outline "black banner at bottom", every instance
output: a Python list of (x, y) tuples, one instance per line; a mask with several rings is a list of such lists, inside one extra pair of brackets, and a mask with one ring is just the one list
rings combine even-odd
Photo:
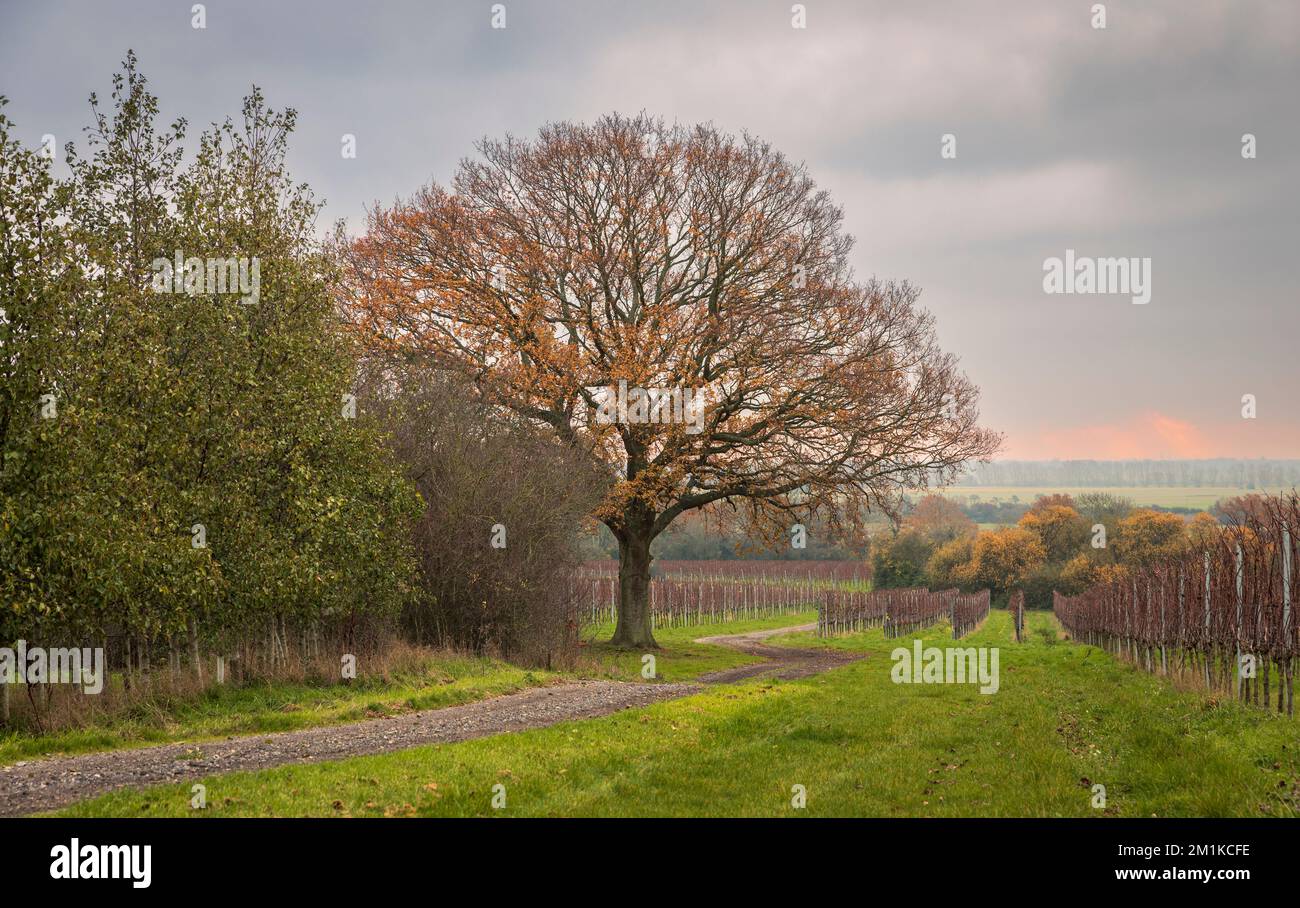
[[(620, 874), (630, 874), (629, 884), (654, 889), (673, 886), (673, 868), (688, 869), (693, 888), (714, 876), (721, 891), (767, 887), (773, 874), (795, 882), (805, 870), (824, 882), (823, 872), (869, 872), (872, 887), (925, 885), (940, 891), (1001, 878), (1019, 887), (1034, 883), (1066, 885), (1072, 893), (1130, 887), (1182, 892), (1191, 887), (1226, 895), (1257, 882), (1278, 885), (1294, 876), (1294, 831), (1281, 822), (1237, 820), (860, 819), (775, 821), (751, 820), (155, 820), (24, 820), (0, 821), (6, 883), (11, 892), (45, 889), (82, 893), (113, 891), (128, 899), (177, 894), (201, 895), (216, 883), (240, 895), (338, 896), (353, 892), (370, 894), (405, 877), (447, 880), (501, 894), (515, 886), (532, 894), (541, 886), (618, 885)], [(758, 873), (736, 873), (742, 866)]]

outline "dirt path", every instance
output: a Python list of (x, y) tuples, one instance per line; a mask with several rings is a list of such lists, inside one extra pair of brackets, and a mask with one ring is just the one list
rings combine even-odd
[(727, 646), (745, 653), (766, 658), (767, 662), (737, 667), (700, 676), (699, 681), (707, 684), (730, 683), (762, 675), (785, 679), (801, 678), (816, 674), (861, 658), (859, 654), (817, 649), (801, 649), (768, 645), (764, 641), (776, 636), (816, 630), (817, 624), (809, 624), (731, 635), (710, 636), (699, 638), (694, 642)]
[(784, 678), (806, 677), (852, 660), (853, 655), (769, 646), (763, 642), (774, 635), (810, 630), (815, 624), (742, 634), (705, 637), (697, 641), (727, 646), (770, 661), (707, 674), (696, 683), (645, 684), (610, 681), (583, 681), (536, 688), (462, 705), (346, 724), (194, 744), (181, 743), (22, 762), (0, 767), (0, 816), (15, 816), (56, 809), (118, 789), (192, 780), (220, 773), (326, 761), (394, 751), (432, 743), (451, 743), (495, 734), (546, 727), (567, 720), (604, 716), (620, 710), (688, 696), (701, 690), (701, 685), (727, 683), (762, 675)]
[(394, 751), (425, 744), (461, 741), (493, 734), (543, 727), (567, 720), (602, 716), (623, 709), (690, 695), (701, 688), (688, 684), (636, 684), (608, 681), (586, 681), (536, 688), (462, 705), (339, 725), (197, 743), (182, 743), (38, 760), (0, 767), (0, 816), (14, 816), (55, 809), (123, 787), (137, 787), (202, 778), (217, 773), (268, 768), (285, 764), (318, 762)]

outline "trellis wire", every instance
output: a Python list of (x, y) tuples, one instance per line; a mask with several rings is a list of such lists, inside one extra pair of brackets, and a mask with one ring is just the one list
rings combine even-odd
[(1054, 610), (1063, 627), (1075, 638), (1103, 648), (1150, 671), (1168, 675), (1174, 671), (1197, 678), (1207, 688), (1231, 693), (1241, 701), (1267, 707), (1272, 701), (1272, 683), (1276, 676), (1278, 711), (1293, 715), (1294, 667), (1300, 651), (1291, 604), (1297, 580), (1296, 528), (1300, 526), (1300, 500), (1294, 492), (1284, 496), (1257, 496), (1249, 514), (1205, 540), (1203, 550), (1136, 570), (1121, 580), (1097, 585), (1077, 596), (1053, 595)]
[(988, 615), (990, 598), (988, 589), (968, 595), (955, 590), (933, 591), (923, 588), (868, 590), (824, 590), (819, 601), (818, 618), (818, 636), (826, 637), (883, 627), (886, 637), (894, 638), (919, 631), (947, 617), (952, 625), (954, 640), (977, 629)]
[[(820, 583), (787, 579), (777, 583), (760, 582), (753, 578), (731, 579), (681, 579), (660, 577), (649, 582), (650, 613), (653, 627), (689, 626), (805, 612), (813, 606)], [(584, 576), (575, 579), (577, 602), (582, 603), (592, 624), (616, 620), (619, 590), (618, 577)]]

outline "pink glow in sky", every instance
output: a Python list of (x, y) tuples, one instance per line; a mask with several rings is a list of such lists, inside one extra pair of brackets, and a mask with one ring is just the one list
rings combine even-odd
[(1211, 425), (1199, 424), (1164, 413), (1150, 411), (1136, 414), (1121, 421), (1078, 426), (1050, 425), (1006, 431), (1006, 442), (997, 459), (1022, 460), (1076, 459), (1168, 459), (1224, 457), (1259, 458), (1290, 458), (1300, 451), (1300, 428), (1293, 423), (1244, 419)]

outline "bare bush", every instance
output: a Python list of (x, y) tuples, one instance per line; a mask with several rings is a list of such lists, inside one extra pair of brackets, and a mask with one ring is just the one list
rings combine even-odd
[(577, 654), (579, 616), (571, 583), (577, 566), (576, 531), (604, 494), (604, 484), (591, 462), (578, 452), (538, 432), (518, 416), (483, 405), (461, 379), (414, 365), (389, 361), (372, 364), (358, 399), (390, 435), (390, 443), (424, 500), (425, 509), (414, 530), (423, 589), (402, 617), (406, 633), (415, 641), (495, 653), (517, 662), (550, 667), (572, 664)]

